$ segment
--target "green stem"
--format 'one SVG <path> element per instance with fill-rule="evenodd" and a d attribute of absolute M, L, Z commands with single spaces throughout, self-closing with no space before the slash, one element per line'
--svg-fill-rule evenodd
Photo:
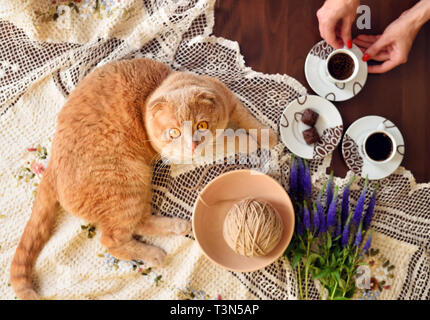
<path fill-rule="evenodd" d="M 307 246 L 306 257 L 305 274 L 305 300 L 308 300 L 308 279 L 309 263 L 308 259 L 309 259 L 310 246 L 312 239 L 309 239 L 309 234 L 308 236 Z"/>
<path fill-rule="evenodd" d="M 338 283 L 336 280 L 335 286 L 331 295 L 330 299 L 333 300 L 334 296 L 335 293 L 338 285 Z"/>
<path fill-rule="evenodd" d="M 299 285 L 298 283 L 299 291 L 300 299 L 303 300 L 302 283 L 301 277 L 301 273 L 300 262 L 298 264 L 298 277 Z"/>
<path fill-rule="evenodd" d="M 356 260 L 359 248 L 357 247 L 354 254 L 352 269 L 351 271 L 348 271 L 347 282 L 346 280 L 345 288 L 343 290 L 343 295 L 341 296 L 345 297 L 347 291 L 349 286 L 349 282 L 351 278 L 352 273 L 354 273 L 355 266 L 356 264 Z"/>

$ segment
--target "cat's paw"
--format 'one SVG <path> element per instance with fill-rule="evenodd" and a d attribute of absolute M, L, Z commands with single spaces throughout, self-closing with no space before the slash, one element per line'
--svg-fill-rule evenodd
<path fill-rule="evenodd" d="M 145 256 L 142 260 L 150 267 L 152 267 L 161 266 L 164 262 L 167 255 L 165 251 L 159 248 L 154 246 L 151 246 L 147 248 L 147 253 L 146 251 Z"/>
<path fill-rule="evenodd" d="M 177 235 L 186 235 L 190 233 L 192 228 L 192 226 L 190 222 L 186 220 L 180 219 L 175 219 L 174 223 L 172 225 L 171 232 Z"/>

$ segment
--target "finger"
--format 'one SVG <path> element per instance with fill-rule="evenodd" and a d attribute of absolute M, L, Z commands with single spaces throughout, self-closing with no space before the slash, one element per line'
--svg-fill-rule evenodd
<path fill-rule="evenodd" d="M 351 19 L 345 18 L 347 19 L 343 19 L 341 27 L 341 36 L 344 46 L 345 44 L 348 48 L 352 48 L 352 43 L 351 30 L 353 21 Z"/>
<path fill-rule="evenodd" d="M 377 55 L 372 57 L 371 59 L 375 61 L 386 61 L 390 59 L 390 53 L 389 55 L 388 51 L 382 51 Z"/>
<path fill-rule="evenodd" d="M 336 30 L 336 24 L 334 23 L 328 23 L 326 24 L 320 25 L 320 33 L 322 38 L 331 46 L 336 49 L 342 48 L 342 44 L 337 40 L 336 33 L 335 28 Z"/>
<path fill-rule="evenodd" d="M 372 43 L 361 40 L 356 38 L 356 39 L 353 40 L 353 43 L 360 47 L 368 49 L 366 48 L 369 48 L 373 43 L 372 41 Z"/>
<path fill-rule="evenodd" d="M 373 43 L 377 41 L 380 37 L 380 35 L 372 35 L 360 34 L 353 40 L 357 40 L 369 43 Z"/>
<path fill-rule="evenodd" d="M 392 69 L 398 65 L 400 64 L 396 61 L 392 60 L 386 60 L 385 62 L 379 65 L 374 65 L 368 66 L 368 72 L 370 73 L 379 74 L 384 73 Z"/>
<path fill-rule="evenodd" d="M 376 56 L 380 51 L 385 50 L 388 45 L 390 44 L 391 40 L 385 37 L 381 37 L 376 41 L 368 48 L 366 53 L 370 55 L 371 56 Z"/>
<path fill-rule="evenodd" d="M 389 59 L 390 57 L 390 56 L 387 50 L 383 50 L 385 51 L 381 51 L 378 55 L 372 57 L 371 59 L 377 61 L 384 61 Z M 366 52 L 367 48 L 367 46 L 361 46 L 356 43 L 355 43 L 363 54 Z"/>

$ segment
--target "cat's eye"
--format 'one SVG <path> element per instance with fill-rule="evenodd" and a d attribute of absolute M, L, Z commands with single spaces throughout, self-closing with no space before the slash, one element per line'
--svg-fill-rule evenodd
<path fill-rule="evenodd" d="M 169 130 L 169 134 L 170 138 L 174 139 L 178 138 L 181 134 L 180 130 L 176 128 L 173 128 Z"/>
<path fill-rule="evenodd" d="M 198 123 L 197 126 L 197 130 L 202 131 L 204 131 L 208 129 L 208 122 L 206 121 L 202 121 Z"/>

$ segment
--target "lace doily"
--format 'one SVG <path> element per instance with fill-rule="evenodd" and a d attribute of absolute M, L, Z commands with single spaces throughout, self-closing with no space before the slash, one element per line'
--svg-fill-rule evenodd
<path fill-rule="evenodd" d="M 68 95 L 82 78 L 96 67 L 113 60 L 146 57 L 164 62 L 173 68 L 218 77 L 236 94 L 256 117 L 277 131 L 279 119 L 284 108 L 290 101 L 306 93 L 305 87 L 287 75 L 269 75 L 256 72 L 246 66 L 237 43 L 210 35 L 214 22 L 214 0 L 72 1 L 4 0 L 0 12 L 0 144 L 3 151 L 0 160 L 0 270 L 0 297 L 13 300 L 14 294 L 8 282 L 10 264 L 16 247 L 31 212 L 34 191 L 43 172 L 43 164 L 48 161 L 51 141 L 55 132 L 56 118 Z M 217 267 L 204 257 L 193 239 L 184 237 L 153 237 L 144 239 L 165 249 L 169 254 L 167 267 L 148 270 L 143 266 L 117 260 L 105 253 L 98 241 L 100 234 L 85 222 L 61 211 L 53 235 L 41 253 L 34 269 L 35 284 L 42 297 L 58 299 L 132 299 L 215 298 L 246 299 L 297 299 L 297 283 L 288 261 L 284 257 L 265 269 L 251 273 L 232 273 Z M 392 175 L 381 181 L 374 218 L 375 238 L 373 245 L 396 266 L 389 288 L 382 291 L 378 298 L 430 299 L 430 264 L 429 253 L 430 223 L 430 184 L 417 185 L 410 171 L 400 168 Z M 203 185 L 228 169 L 220 163 L 207 171 L 205 166 L 155 166 L 153 180 L 153 209 L 156 214 L 191 219 L 193 205 L 199 193 L 189 190 L 201 176 Z M 261 163 L 247 162 L 248 167 L 265 167 L 265 172 L 287 187 L 290 155 L 284 145 L 278 144 L 269 155 L 260 154 Z M 311 162 L 315 192 L 321 187 L 331 160 L 331 156 Z M 362 181 L 358 181 L 351 192 L 351 202 L 355 204 Z M 345 179 L 335 178 L 335 184 L 344 186 L 352 175 L 350 171 Z M 318 289 L 312 287 L 311 298 L 319 298 Z M 48 151 L 43 160 L 44 148 Z"/>

